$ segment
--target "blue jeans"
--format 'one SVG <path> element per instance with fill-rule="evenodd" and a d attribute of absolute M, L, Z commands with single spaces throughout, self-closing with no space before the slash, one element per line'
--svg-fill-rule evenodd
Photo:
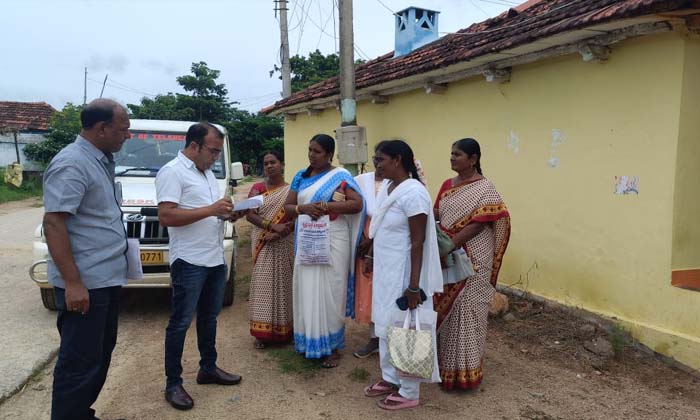
<path fill-rule="evenodd" d="M 182 383 L 182 366 L 181 361 L 186 334 L 196 311 L 197 315 L 197 329 L 198 347 L 200 354 L 200 370 L 212 374 L 216 368 L 217 353 L 215 348 L 217 321 L 217 317 L 222 308 L 226 279 L 226 264 L 213 267 L 196 266 L 178 258 L 171 264 L 172 298 L 172 308 L 169 323 L 166 329 L 165 352 L 166 391 Z"/>
<path fill-rule="evenodd" d="M 89 309 L 86 315 L 66 310 L 65 289 L 55 288 L 56 303 L 58 308 L 57 327 L 61 338 L 59 351 L 54 373 L 51 416 L 51 420 L 86 420 L 94 418 L 94 411 L 91 407 L 96 400 L 105 382 L 110 364 L 112 352 L 115 346 L 117 338 L 120 286 L 89 290 Z"/>

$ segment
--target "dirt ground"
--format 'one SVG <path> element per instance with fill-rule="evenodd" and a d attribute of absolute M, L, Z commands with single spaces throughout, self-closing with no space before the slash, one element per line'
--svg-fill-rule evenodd
<path fill-rule="evenodd" d="M 95 407 L 101 419 L 301 419 L 450 418 L 554 420 L 559 419 L 700 419 L 700 380 L 664 364 L 655 358 L 625 344 L 619 336 L 607 336 L 619 352 L 616 357 L 602 358 L 583 348 L 584 341 L 607 334 L 568 313 L 528 301 L 511 297 L 509 319 L 497 318 L 490 321 L 485 362 L 485 378 L 480 390 L 473 392 L 442 392 L 436 384 L 423 384 L 420 408 L 396 413 L 386 412 L 376 407 L 375 400 L 362 396 L 362 388 L 380 377 L 377 356 L 362 360 L 352 357 L 352 350 L 365 343 L 367 328 L 351 321 L 347 323 L 347 343 L 340 366 L 334 369 L 305 369 L 302 373 L 284 372 L 277 356 L 290 354 L 291 345 L 256 351 L 248 329 L 246 296 L 250 270 L 249 229 L 242 220 L 237 228 L 241 238 L 235 304 L 220 314 L 218 344 L 219 366 L 243 375 L 243 383 L 232 387 L 195 385 L 198 359 L 194 326 L 188 336 L 183 362 L 185 386 L 195 400 L 195 408 L 187 412 L 174 411 L 164 400 L 163 348 L 164 332 L 169 313 L 169 295 L 163 291 L 126 291 L 121 315 L 120 334 L 108 380 Z M 20 392 L 0 406 L 0 419 L 47 419 L 49 415 L 53 363 Z"/>

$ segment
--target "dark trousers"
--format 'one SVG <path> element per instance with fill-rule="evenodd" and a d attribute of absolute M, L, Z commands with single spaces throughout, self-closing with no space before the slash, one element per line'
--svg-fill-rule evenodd
<path fill-rule="evenodd" d="M 60 336 L 60 347 L 54 373 L 51 416 L 51 420 L 88 420 L 94 418 L 94 411 L 91 407 L 96 400 L 105 382 L 110 364 L 112 352 L 115 346 L 117 337 L 120 287 L 112 287 L 89 290 L 89 310 L 87 314 L 66 311 L 65 289 L 55 288 L 56 302 L 58 309 L 57 325 Z"/>
<path fill-rule="evenodd" d="M 186 334 L 196 311 L 197 314 L 197 329 L 198 347 L 200 354 L 200 367 L 202 371 L 209 373 L 214 372 L 216 367 L 217 353 L 215 348 L 217 321 L 217 317 L 222 308 L 226 279 L 226 268 L 225 264 L 213 267 L 198 266 L 188 263 L 181 259 L 176 259 L 171 266 L 172 294 L 172 308 L 169 323 L 166 329 L 165 348 L 165 355 L 166 389 L 170 389 L 183 383 L 181 376 L 183 370 L 181 361 Z"/>

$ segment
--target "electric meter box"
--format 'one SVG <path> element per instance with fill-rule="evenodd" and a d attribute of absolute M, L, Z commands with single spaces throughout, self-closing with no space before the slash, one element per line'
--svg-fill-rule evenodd
<path fill-rule="evenodd" d="M 366 128 L 361 126 L 353 126 L 343 126 L 334 130 L 338 152 L 338 159 L 341 164 L 362 164 L 368 162 L 368 156 L 366 132 Z"/>

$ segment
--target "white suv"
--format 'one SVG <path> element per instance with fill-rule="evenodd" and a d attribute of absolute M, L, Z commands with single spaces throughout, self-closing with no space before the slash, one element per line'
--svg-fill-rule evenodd
<path fill-rule="evenodd" d="M 139 238 L 143 276 L 142 280 L 129 279 L 126 288 L 170 288 L 170 267 L 168 247 L 169 238 L 167 229 L 158 223 L 155 177 L 160 167 L 176 157 L 179 150 L 184 148 L 186 132 L 194 122 L 151 120 L 131 120 L 131 138 L 125 142 L 120 152 L 115 154 L 117 187 L 121 186 L 123 220 L 127 238 Z M 33 245 L 33 262 L 29 271 L 30 276 L 39 286 L 43 303 L 47 309 L 56 310 L 53 286 L 47 282 L 47 268 L 48 250 L 42 228 L 40 224 L 35 231 L 35 239 Z M 212 170 L 217 178 L 222 195 L 231 193 L 230 187 L 243 177 L 242 165 L 238 162 L 231 164 L 230 159 L 229 139 L 226 130 L 221 126 L 215 125 L 225 135 L 224 148 L 218 161 L 213 165 Z M 235 268 L 234 225 L 225 221 L 223 242 L 225 257 L 229 270 L 223 305 L 229 306 L 233 303 Z"/>

